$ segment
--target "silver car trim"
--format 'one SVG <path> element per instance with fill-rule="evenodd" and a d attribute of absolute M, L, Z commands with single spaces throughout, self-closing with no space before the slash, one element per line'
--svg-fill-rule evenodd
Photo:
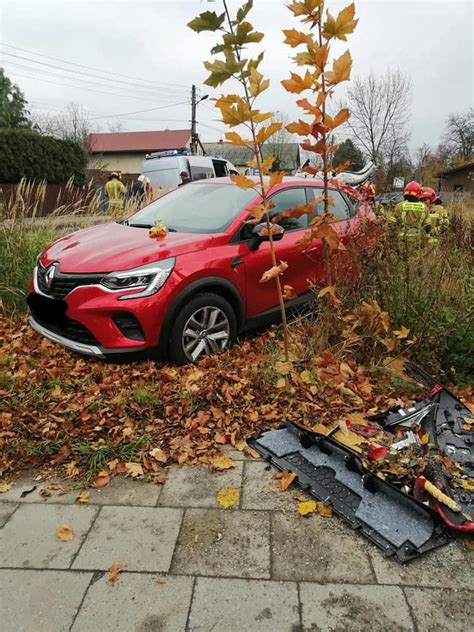
<path fill-rule="evenodd" d="M 49 330 L 41 325 L 30 315 L 29 320 L 30 326 L 39 334 L 71 350 L 84 354 L 104 358 L 105 356 L 100 347 L 92 345 L 89 345 L 73 341 Z"/>

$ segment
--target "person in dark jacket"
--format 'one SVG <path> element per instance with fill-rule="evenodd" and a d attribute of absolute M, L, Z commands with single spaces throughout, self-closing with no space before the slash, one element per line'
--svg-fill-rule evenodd
<path fill-rule="evenodd" d="M 177 185 L 180 186 L 181 186 L 191 182 L 191 179 L 187 171 L 183 171 L 180 173 L 181 183 Z"/>
<path fill-rule="evenodd" d="M 142 203 L 145 197 L 146 193 L 146 177 L 142 174 L 133 182 L 130 193 L 132 198 L 138 203 Z"/>

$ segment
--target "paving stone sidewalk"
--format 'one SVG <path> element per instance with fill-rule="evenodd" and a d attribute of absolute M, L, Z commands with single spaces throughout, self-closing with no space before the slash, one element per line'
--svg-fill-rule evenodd
<path fill-rule="evenodd" d="M 387 558 L 337 518 L 298 517 L 294 491 L 278 492 L 272 477 L 274 471 L 263 461 L 245 460 L 240 453 L 232 453 L 237 468 L 221 474 L 212 474 L 206 468 L 170 467 L 168 480 L 163 486 L 117 478 L 103 490 L 91 490 L 88 506 L 76 503 L 77 491 L 40 496 L 44 483 L 34 483 L 31 475 L 18 482 L 0 498 L 0 627 L 3 632 L 95 632 L 210 631 L 308 632 L 337 630 L 366 631 L 467 631 L 473 623 L 472 555 L 459 540 L 405 566 Z M 238 506 L 222 510 L 215 497 L 219 489 L 230 486 L 242 490 Z M 75 531 L 72 541 L 60 542 L 56 536 L 57 528 L 65 522 Z M 124 567 L 115 586 L 108 583 L 108 569 L 119 560 Z"/>

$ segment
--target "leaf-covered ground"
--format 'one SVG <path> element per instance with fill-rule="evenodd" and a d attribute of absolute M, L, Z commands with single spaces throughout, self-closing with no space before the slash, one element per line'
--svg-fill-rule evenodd
<path fill-rule="evenodd" d="M 171 463 L 206 464 L 216 469 L 231 467 L 232 463 L 222 451 L 224 444 L 240 450 L 249 450 L 244 439 L 262 430 L 279 425 L 284 418 L 311 425 L 317 420 L 326 424 L 337 422 L 354 413 L 380 410 L 425 395 L 417 386 L 402 379 L 390 371 L 369 371 L 350 362 L 339 362 L 328 352 L 305 362 L 289 365 L 278 360 L 278 340 L 273 331 L 246 339 L 225 354 L 204 359 L 198 366 L 177 367 L 152 363 L 115 364 L 79 357 L 40 337 L 31 330 L 21 318 L 12 320 L 0 319 L 0 478 L 7 481 L 25 467 L 38 466 L 58 474 L 91 482 L 114 473 L 137 477 L 147 476 L 161 482 L 164 466 Z"/>

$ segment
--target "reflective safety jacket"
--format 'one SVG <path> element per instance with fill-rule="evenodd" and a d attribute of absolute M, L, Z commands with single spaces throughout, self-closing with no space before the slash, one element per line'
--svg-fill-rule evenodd
<path fill-rule="evenodd" d="M 122 182 L 115 178 L 111 178 L 113 179 L 107 181 L 104 187 L 105 193 L 109 200 L 109 207 L 114 208 L 121 208 L 123 203 L 123 199 L 126 192 L 126 188 Z"/>
<path fill-rule="evenodd" d="M 393 212 L 394 219 L 400 227 L 400 231 L 399 235 L 402 237 L 420 236 L 424 232 L 424 228 L 428 220 L 428 213 L 425 204 L 421 202 L 412 202 L 406 200 L 396 205 Z"/>
<path fill-rule="evenodd" d="M 107 197 L 111 200 L 119 200 L 125 195 L 126 189 L 124 185 L 120 180 L 114 178 L 107 181 L 104 187 Z"/>
<path fill-rule="evenodd" d="M 443 228 L 449 225 L 449 217 L 447 212 L 445 208 L 441 205 L 431 205 L 429 209 L 428 222 L 431 228 L 431 234 L 439 234 Z"/>

